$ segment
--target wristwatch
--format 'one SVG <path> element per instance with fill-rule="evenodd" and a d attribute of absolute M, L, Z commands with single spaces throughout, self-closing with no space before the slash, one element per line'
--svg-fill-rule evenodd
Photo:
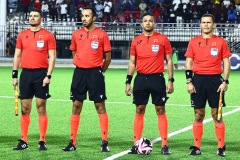
<path fill-rule="evenodd" d="M 224 83 L 229 84 L 229 80 L 225 79 L 227 80 L 223 80 L 223 82 L 226 82 Z"/>
<path fill-rule="evenodd" d="M 192 83 L 192 80 L 187 80 L 186 84 Z"/>
<path fill-rule="evenodd" d="M 49 79 L 51 79 L 51 75 L 49 75 L 45 76 Z"/>
<path fill-rule="evenodd" d="M 174 78 L 169 78 L 168 81 L 171 81 L 173 83 L 175 81 Z"/>

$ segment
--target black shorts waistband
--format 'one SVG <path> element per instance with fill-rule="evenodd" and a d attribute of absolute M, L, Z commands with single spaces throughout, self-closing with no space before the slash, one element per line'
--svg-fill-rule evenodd
<path fill-rule="evenodd" d="M 77 67 L 75 68 L 81 70 L 85 70 L 98 69 L 102 69 L 101 65 L 100 67 L 87 68 L 83 68 Z"/>
<path fill-rule="evenodd" d="M 148 74 L 144 74 L 137 72 L 137 75 L 140 76 L 164 76 L 164 74 L 162 73 L 158 73 Z"/>
<path fill-rule="evenodd" d="M 222 75 L 220 74 L 194 74 L 194 76 L 199 77 L 218 77 Z"/>
<path fill-rule="evenodd" d="M 22 68 L 22 71 L 47 71 L 47 68 L 36 68 L 32 69 Z"/>

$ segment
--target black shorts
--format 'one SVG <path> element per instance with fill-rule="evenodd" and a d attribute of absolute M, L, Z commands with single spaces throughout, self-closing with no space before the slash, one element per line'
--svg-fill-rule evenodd
<path fill-rule="evenodd" d="M 51 97 L 49 93 L 49 85 L 48 85 L 44 87 L 41 85 L 43 85 L 43 81 L 47 74 L 47 69 L 22 69 L 22 71 L 20 77 L 20 91 L 19 98 L 22 99 L 32 99 L 33 97 L 34 96 L 38 98 L 45 99 L 49 99 L 47 98 Z"/>
<path fill-rule="evenodd" d="M 166 95 L 166 87 L 164 75 L 162 73 L 156 74 L 145 74 L 137 73 L 137 74 L 134 80 L 133 95 L 133 103 L 137 105 L 146 105 L 148 104 L 149 96 L 151 93 L 152 100 L 152 104 L 156 105 L 157 106 L 165 106 L 165 104 L 168 98 Z"/>
<path fill-rule="evenodd" d="M 88 90 L 89 100 L 96 102 L 102 102 L 106 100 L 107 99 L 105 91 L 105 86 L 104 75 L 103 75 L 101 67 L 97 67 L 99 68 L 75 68 L 72 79 L 71 89 L 70 98 L 72 101 L 79 100 L 77 101 L 82 101 L 86 99 L 86 94 Z"/>
<path fill-rule="evenodd" d="M 204 108 L 206 105 L 206 101 L 208 101 L 209 106 L 212 108 L 218 108 L 218 107 L 220 92 L 217 92 L 217 91 L 219 87 L 222 83 L 223 79 L 220 74 L 216 75 L 203 75 L 195 74 L 193 77 L 193 85 L 195 86 L 196 92 L 196 93 L 191 94 L 191 106 L 195 108 Z M 223 93 L 223 97 L 222 100 L 223 106 L 225 106 L 224 95 Z"/>

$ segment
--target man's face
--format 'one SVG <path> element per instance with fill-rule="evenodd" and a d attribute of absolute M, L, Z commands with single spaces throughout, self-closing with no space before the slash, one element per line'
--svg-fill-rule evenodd
<path fill-rule="evenodd" d="M 92 12 L 90 9 L 83 9 L 82 12 L 81 21 L 82 19 L 83 26 L 88 28 L 89 27 L 93 25 L 94 22 L 94 18 L 96 17 L 93 17 Z"/>
<path fill-rule="evenodd" d="M 142 22 L 142 24 L 141 25 L 144 31 L 149 32 L 153 31 L 155 27 L 154 17 L 149 15 L 145 16 L 144 15 Z"/>
<path fill-rule="evenodd" d="M 42 21 L 42 16 L 41 18 L 40 13 L 36 12 L 30 12 L 29 18 L 29 22 L 32 27 L 34 27 L 40 25 Z"/>
<path fill-rule="evenodd" d="M 200 24 L 200 28 L 202 29 L 202 32 L 206 34 L 211 33 L 216 26 L 215 22 L 214 24 L 212 18 L 213 17 L 202 17 Z"/>

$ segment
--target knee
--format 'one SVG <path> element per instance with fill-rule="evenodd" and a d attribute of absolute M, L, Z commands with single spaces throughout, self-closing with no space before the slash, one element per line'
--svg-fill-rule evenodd
<path fill-rule="evenodd" d="M 205 114 L 203 113 L 195 113 L 195 121 L 198 122 L 202 122 L 204 120 Z"/>
<path fill-rule="evenodd" d="M 158 108 L 160 109 L 156 109 L 156 111 L 157 115 L 161 115 L 165 114 L 165 108 Z"/>
<path fill-rule="evenodd" d="M 21 109 L 22 115 L 29 115 L 31 110 L 30 107 L 28 107 L 22 106 Z"/>
<path fill-rule="evenodd" d="M 96 109 L 98 114 L 102 114 L 106 112 L 106 109 L 104 104 L 100 103 L 96 104 L 95 105 Z"/>
<path fill-rule="evenodd" d="M 145 109 L 141 108 L 137 108 L 136 111 L 137 114 L 144 114 L 145 113 Z"/>

